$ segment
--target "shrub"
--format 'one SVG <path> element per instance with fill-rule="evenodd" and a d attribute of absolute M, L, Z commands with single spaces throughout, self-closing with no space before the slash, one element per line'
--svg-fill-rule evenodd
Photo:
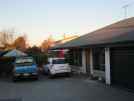
<path fill-rule="evenodd" d="M 38 54 L 33 54 L 29 56 L 32 56 L 37 64 L 38 65 L 40 66 L 47 63 L 48 59 L 47 55 L 42 53 Z"/>

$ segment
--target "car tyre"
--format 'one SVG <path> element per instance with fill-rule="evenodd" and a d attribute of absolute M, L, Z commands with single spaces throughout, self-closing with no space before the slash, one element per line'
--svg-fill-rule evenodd
<path fill-rule="evenodd" d="M 66 73 L 66 75 L 67 77 L 71 77 L 71 73 Z"/>
<path fill-rule="evenodd" d="M 33 79 L 38 80 L 40 78 L 37 76 Z"/>
<path fill-rule="evenodd" d="M 54 78 L 54 74 L 53 76 L 50 72 L 50 70 L 48 70 L 49 79 L 50 77 L 51 79 Z"/>

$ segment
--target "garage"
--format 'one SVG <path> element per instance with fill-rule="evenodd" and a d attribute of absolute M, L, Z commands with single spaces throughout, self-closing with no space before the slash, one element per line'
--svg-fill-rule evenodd
<path fill-rule="evenodd" d="M 122 86 L 127 88 L 132 89 L 134 90 L 134 47 L 121 47 L 119 48 L 112 48 L 111 51 L 111 76 L 112 84 L 114 84 Z"/>

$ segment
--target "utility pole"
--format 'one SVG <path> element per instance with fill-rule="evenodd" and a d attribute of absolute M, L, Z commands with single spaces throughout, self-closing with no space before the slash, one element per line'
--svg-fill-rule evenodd
<path fill-rule="evenodd" d="M 127 18 L 128 14 L 128 9 L 132 4 L 133 6 L 134 2 L 130 2 L 132 3 L 127 4 L 121 7 L 124 9 L 124 18 Z"/>
<path fill-rule="evenodd" d="M 124 10 L 124 18 L 127 18 L 127 12 L 128 8 L 130 5 L 131 4 L 127 4 L 122 7 Z"/>

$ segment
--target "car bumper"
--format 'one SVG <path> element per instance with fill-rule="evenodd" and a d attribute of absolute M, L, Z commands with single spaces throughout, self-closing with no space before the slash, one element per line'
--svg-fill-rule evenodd
<path fill-rule="evenodd" d="M 51 75 L 59 74 L 70 73 L 71 73 L 71 70 L 69 69 L 64 69 L 62 70 L 54 70 L 50 71 Z"/>
<path fill-rule="evenodd" d="M 15 78 L 38 78 L 38 74 L 36 73 L 17 73 L 12 76 Z"/>

